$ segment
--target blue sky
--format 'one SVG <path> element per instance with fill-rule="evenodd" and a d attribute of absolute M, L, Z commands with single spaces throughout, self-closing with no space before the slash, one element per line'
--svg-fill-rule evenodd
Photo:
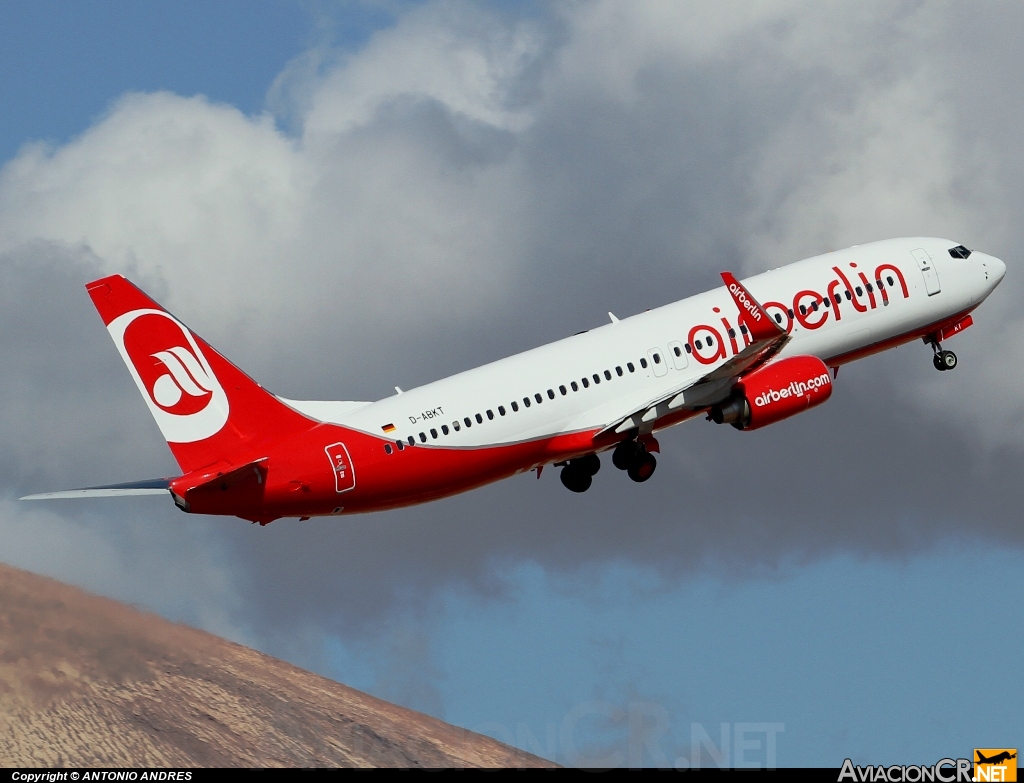
<path fill-rule="evenodd" d="M 96 267 L 140 272 L 176 300 L 190 274 L 212 282 L 214 293 L 186 316 L 190 324 L 223 310 L 207 329 L 289 397 L 289 384 L 370 397 L 586 327 L 596 311 L 632 312 L 701 289 L 725 261 L 739 269 L 774 251 L 791 261 L 858 233 L 798 223 L 793 214 L 900 234 L 947 226 L 1005 256 L 1016 236 L 1017 205 L 999 201 L 999 224 L 974 216 L 1005 192 L 987 182 L 984 150 L 1002 143 L 996 130 L 977 144 L 959 129 L 911 144 L 931 161 L 974 161 L 942 178 L 927 167 L 877 195 L 850 176 L 891 173 L 902 135 L 885 124 L 894 104 L 909 112 L 962 88 L 978 113 L 1012 111 L 971 81 L 861 62 L 856 48 L 792 53 L 801 18 L 744 29 L 746 22 L 702 9 L 706 29 L 730 30 L 743 45 L 714 52 L 672 83 L 675 48 L 650 27 L 540 12 L 530 3 L 497 13 L 431 4 L 272 2 L 259 3 L 5 3 L 0 11 L 0 161 L 10 161 L 31 141 L 80 155 L 132 112 L 201 113 L 197 128 L 232 122 L 228 142 L 251 131 L 260 161 L 313 148 L 332 133 L 345 135 L 330 156 L 338 186 L 320 193 L 311 223 L 321 226 L 369 204 L 341 237 L 281 239 L 259 219 L 231 227 L 236 239 L 187 233 L 166 255 L 141 241 L 89 234 L 98 214 L 54 209 L 54 227 L 0 228 L 0 255 L 12 269 L 46 268 L 35 239 L 51 242 L 58 260 L 84 242 L 90 255 L 67 257 L 68 281 Z M 938 392 L 926 358 L 904 348 L 897 359 L 876 360 L 826 407 L 764 439 L 708 446 L 721 432 L 681 431 L 668 437 L 659 480 L 625 500 L 600 487 L 592 504 L 518 479 L 469 499 L 353 523 L 249 531 L 224 520 L 182 522 L 173 509 L 138 523 L 151 506 L 133 504 L 104 523 L 71 509 L 19 525 L 8 559 L 232 636 L 353 685 L 568 763 L 599 759 L 669 766 L 691 762 L 694 731 L 732 744 L 741 725 L 774 726 L 779 766 L 932 762 L 983 747 L 1017 746 L 1024 733 L 1015 651 L 1022 647 L 1019 501 L 1014 492 L 1022 446 L 1012 438 L 1020 416 L 997 378 L 999 345 L 967 334 L 963 342 L 983 383 Z M 161 471 L 161 444 L 134 404 L 106 398 L 104 377 L 61 408 L 129 422 L 97 442 L 83 423 L 68 453 L 94 454 L 96 442 L 117 444 L 104 469 Z M 202 104 L 150 102 L 110 112 L 127 92 L 199 95 L 253 117 L 272 110 L 268 95 L 279 75 L 313 49 L 315 71 L 295 94 L 303 122 L 278 115 L 276 132 L 244 124 Z M 363 350 L 311 335 L 323 314 L 358 306 L 359 291 L 400 289 L 408 279 L 434 277 L 446 287 L 412 291 L 386 322 L 354 317 L 345 331 Z M 624 39 L 632 35 L 649 58 L 621 103 L 601 103 L 631 59 L 591 61 L 572 43 L 603 24 Z M 292 268 L 307 292 L 321 267 L 305 260 L 359 242 L 341 299 L 304 300 L 272 275 Z M 840 472 L 895 484 L 887 499 L 821 515 L 785 512 L 815 505 Z M 1012 26 L 995 16 L 964 26 L 964 44 L 997 73 L 999 30 Z M 62 572 L 60 556 L 42 559 L 41 529 L 54 540 L 87 541 L 110 556 Z M 28 456 L 14 447 L 26 438 L 2 431 L 13 496 L 53 445 Z M 774 451 L 799 467 L 768 483 L 745 474 L 746 442 L 763 459 Z M 391 78 L 414 98 L 360 114 L 361 100 Z M 382 576 L 362 593 L 319 573 L 356 567 L 360 560 Z M 137 477 L 82 474 L 83 459 L 70 458 L 47 479 L 76 485 Z M 172 585 L 175 569 L 194 568 L 200 596 L 170 597 L 138 583 Z M 95 326 L 69 283 L 65 345 Z M 863 137 L 819 140 L 849 128 L 830 119 L 862 97 Z M 486 90 L 476 70 L 442 85 L 449 61 L 470 62 L 495 56 Z M 770 58 L 778 45 L 789 72 L 775 84 L 737 52 Z M 116 357 L 98 327 L 81 344 L 114 377 Z M 254 274 L 250 301 L 231 298 L 250 265 L 272 271 L 265 291 Z M 910 23 L 872 5 L 856 31 Z M 704 490 L 725 466 L 741 484 L 730 498 Z M 403 65 L 397 54 L 451 36 L 448 48 Z M 837 176 L 826 182 L 793 174 L 798 158 L 817 156 L 813 169 Z M 435 244 L 465 262 L 450 271 L 419 247 Z M 460 173 L 479 165 L 478 197 L 462 197 Z M 522 201 L 489 175 L 509 161 Z M 416 192 L 426 195 L 392 214 L 385 192 Z M 765 729 L 754 729 L 747 761 L 766 761 Z M 812 450 L 834 426 L 843 428 L 830 456 Z M 8 171 L 4 204 L 31 190 Z M 328 350 L 345 370 L 339 377 L 322 368 Z M 992 418 L 961 410 L 965 393 Z M 883 202 L 891 196 L 907 208 L 897 220 Z M 991 330 L 1014 332 L 1005 308 Z M 407 375 L 382 372 L 382 351 Z M 176 270 L 183 250 L 204 260 Z M 648 193 L 642 184 L 664 174 L 667 184 Z M 847 147 L 874 156 L 846 164 Z M 776 119 L 761 103 L 789 106 Z M 823 41 L 842 34 L 820 21 Z M 758 236 L 756 251 L 734 237 Z M 835 68 L 824 78 L 813 56 Z M 61 228 L 80 219 L 81 237 Z M 276 181 L 270 166 L 253 181 Z M 275 221 L 292 203 L 266 211 Z M 582 282 L 573 273 L 594 258 Z"/>

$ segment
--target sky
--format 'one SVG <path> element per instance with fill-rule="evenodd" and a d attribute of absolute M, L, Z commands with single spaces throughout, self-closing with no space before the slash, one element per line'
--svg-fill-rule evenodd
<path fill-rule="evenodd" d="M 1024 730 L 1014 649 L 1021 648 L 1024 432 L 1017 248 L 1023 246 L 1024 68 L 1017 51 L 1024 8 L 1017 3 L 864 2 L 624 3 L 277 2 L 105 4 L 101 7 L 14 1 L 0 6 L 0 339 L 0 559 L 218 633 L 367 691 L 568 764 L 632 766 L 927 764 L 980 747 L 1018 747 Z M 724 432 L 697 420 L 664 432 L 656 477 L 638 486 L 603 471 L 585 496 L 565 492 L 553 472 L 516 478 L 427 506 L 358 517 L 252 526 L 239 520 L 186 516 L 158 498 L 27 504 L 15 499 L 27 493 L 173 474 L 175 464 L 81 286 L 115 271 L 128 276 L 269 389 L 291 399 L 376 399 L 603 323 L 715 287 L 723 268 L 746 275 L 848 245 L 907 235 L 943 236 L 1006 260 L 1008 276 L 955 343 L 959 369 L 936 375 L 928 348 L 915 343 L 843 368 L 829 404 L 755 433 Z"/>

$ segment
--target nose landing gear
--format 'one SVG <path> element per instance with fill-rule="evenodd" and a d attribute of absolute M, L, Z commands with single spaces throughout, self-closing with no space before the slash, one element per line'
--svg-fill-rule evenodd
<path fill-rule="evenodd" d="M 925 340 L 930 344 L 933 350 L 933 365 L 937 370 L 942 371 L 951 370 L 957 367 L 958 360 L 956 354 L 951 351 L 942 349 L 938 340 L 933 337 Z"/>
<path fill-rule="evenodd" d="M 946 350 L 936 352 L 933 358 L 933 364 L 937 370 L 944 371 L 954 369 L 957 365 L 958 360 L 954 352 Z"/>

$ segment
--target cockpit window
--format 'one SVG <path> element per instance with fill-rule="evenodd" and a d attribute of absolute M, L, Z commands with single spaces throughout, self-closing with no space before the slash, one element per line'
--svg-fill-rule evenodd
<path fill-rule="evenodd" d="M 949 249 L 950 256 L 956 258 L 967 259 L 971 254 L 971 250 L 962 245 Z"/>

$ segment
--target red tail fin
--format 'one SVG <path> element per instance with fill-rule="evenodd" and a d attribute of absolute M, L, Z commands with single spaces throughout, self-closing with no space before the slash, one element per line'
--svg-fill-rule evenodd
<path fill-rule="evenodd" d="M 186 473 L 221 461 L 234 464 L 262 457 L 267 447 L 288 436 L 311 429 L 316 423 L 288 407 L 242 372 L 126 279 L 117 274 L 88 284 L 86 288 L 181 469 Z"/>

